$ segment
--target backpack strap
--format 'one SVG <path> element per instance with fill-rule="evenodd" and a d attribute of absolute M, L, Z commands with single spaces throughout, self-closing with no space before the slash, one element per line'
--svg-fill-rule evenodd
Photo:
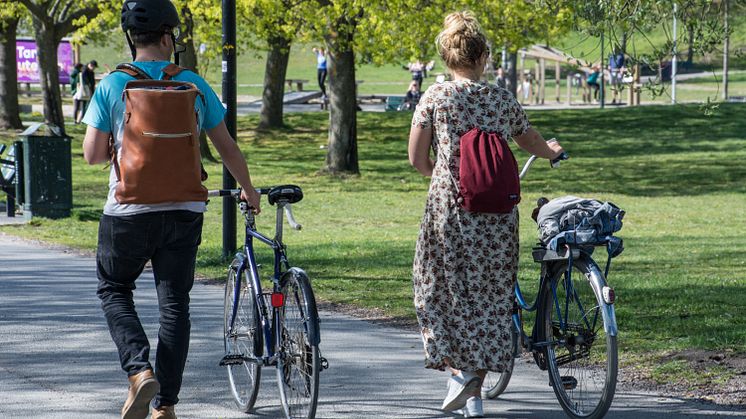
<path fill-rule="evenodd" d="M 114 71 L 123 72 L 139 80 L 148 80 L 153 79 L 147 73 L 132 63 L 120 63 Z M 171 63 L 161 69 L 164 75 L 163 80 L 170 80 L 177 75 L 186 69 L 175 64 Z"/>
<path fill-rule="evenodd" d="M 152 79 L 147 73 L 138 67 L 133 64 L 129 63 L 119 63 L 114 71 L 122 72 L 131 76 L 139 80 L 148 80 Z"/>
<path fill-rule="evenodd" d="M 164 74 L 163 80 L 169 80 L 179 74 L 186 69 L 175 64 L 171 63 L 166 66 L 161 70 Z"/>

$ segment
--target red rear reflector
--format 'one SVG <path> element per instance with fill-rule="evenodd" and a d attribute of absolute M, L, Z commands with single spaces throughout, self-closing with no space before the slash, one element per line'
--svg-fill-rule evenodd
<path fill-rule="evenodd" d="M 284 294 L 280 293 L 272 293 L 271 298 L 271 303 L 274 308 L 278 308 L 283 306 L 284 304 Z"/>

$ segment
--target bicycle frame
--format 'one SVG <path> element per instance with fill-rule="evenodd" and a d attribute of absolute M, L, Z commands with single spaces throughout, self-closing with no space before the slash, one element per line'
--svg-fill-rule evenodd
<path fill-rule="evenodd" d="M 287 270 L 290 268 L 285 251 L 285 246 L 282 242 L 282 227 L 284 204 L 279 202 L 277 206 L 276 234 L 274 239 L 269 238 L 256 230 L 254 216 L 250 211 L 246 212 L 245 233 L 245 239 L 242 252 L 237 253 L 236 256 L 240 261 L 236 274 L 235 288 L 233 294 L 233 301 L 229 332 L 232 334 L 238 307 L 238 301 L 243 279 L 243 273 L 248 270 L 250 282 L 248 285 L 254 290 L 258 311 L 261 321 L 265 347 L 265 355 L 260 359 L 251 360 L 266 365 L 274 365 L 276 361 L 275 347 L 279 345 L 280 333 L 275 333 L 280 327 L 276 324 L 271 324 L 270 319 L 275 323 L 279 321 L 278 311 L 283 304 L 276 304 L 275 295 L 280 294 L 280 280 L 284 272 L 282 266 Z M 274 270 L 272 278 L 273 286 L 271 302 L 272 316 L 269 316 L 269 308 L 264 297 L 254 252 L 254 238 L 272 248 L 274 253 Z"/>

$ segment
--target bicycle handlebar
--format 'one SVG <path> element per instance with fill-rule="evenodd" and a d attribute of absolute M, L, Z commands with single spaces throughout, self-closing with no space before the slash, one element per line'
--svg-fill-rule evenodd
<path fill-rule="evenodd" d="M 533 154 L 524 165 L 519 175 L 519 179 L 523 179 L 527 173 L 530 168 L 538 157 Z M 556 168 L 560 166 L 561 161 L 569 159 L 569 156 L 567 152 L 563 151 L 559 156 L 554 159 L 550 160 L 550 165 L 552 168 Z M 557 140 L 553 138 L 546 142 L 556 141 Z"/>
<path fill-rule="evenodd" d="M 231 196 L 238 200 L 240 199 L 241 193 L 241 188 L 231 189 L 208 190 L 208 197 L 218 197 Z M 290 227 L 295 230 L 301 230 L 303 226 L 296 221 L 292 212 L 291 204 L 287 203 L 285 204 L 281 204 Z M 262 195 L 267 195 L 271 188 L 256 188 L 257 192 Z"/>

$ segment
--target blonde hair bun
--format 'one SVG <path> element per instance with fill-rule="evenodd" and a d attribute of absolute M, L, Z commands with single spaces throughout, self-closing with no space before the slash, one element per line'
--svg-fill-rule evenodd
<path fill-rule="evenodd" d="M 488 49 L 485 36 L 476 18 L 472 12 L 469 11 L 453 12 L 444 18 L 444 28 L 436 39 L 436 46 L 441 57 L 449 68 L 456 69 L 470 68 L 475 66 Z"/>

